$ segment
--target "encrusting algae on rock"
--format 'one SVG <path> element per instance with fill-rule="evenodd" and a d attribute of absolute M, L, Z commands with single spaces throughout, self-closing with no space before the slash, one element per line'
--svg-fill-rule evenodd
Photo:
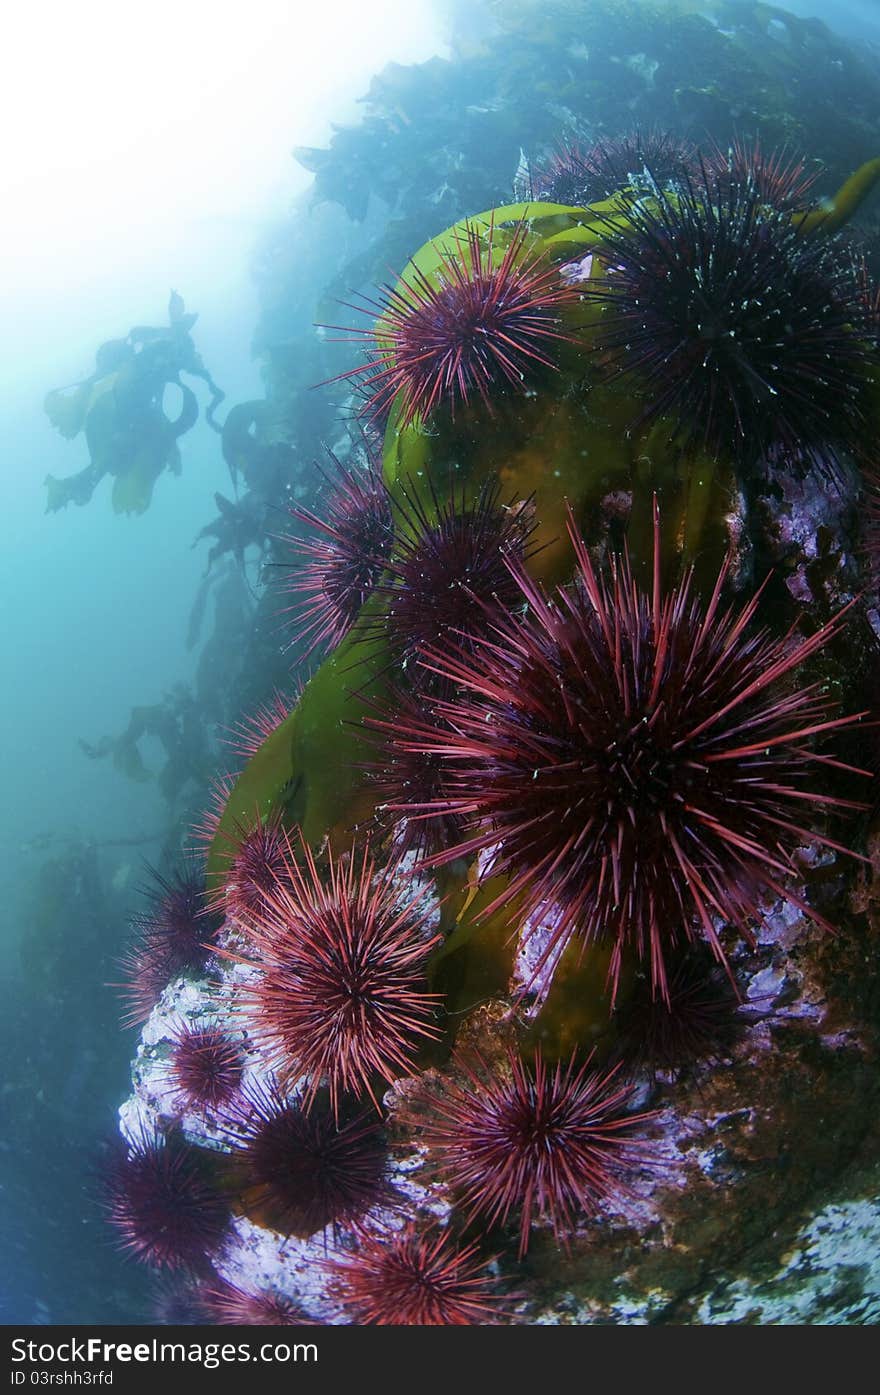
<path fill-rule="evenodd" d="M 880 359 L 864 274 L 838 229 L 880 176 L 880 161 L 864 166 L 825 209 L 772 205 L 737 170 L 759 147 L 715 166 L 689 152 L 669 176 L 584 207 L 540 201 L 504 206 L 459 222 L 417 252 L 399 280 L 356 306 L 371 323 L 338 331 L 365 346 L 365 364 L 350 373 L 365 421 L 385 429 L 381 459 L 327 469 L 327 515 L 297 513 L 320 540 L 297 544 L 288 611 L 311 647 L 332 646 L 289 712 L 277 705 L 262 740 L 206 824 L 206 891 L 214 913 L 226 912 L 204 979 L 174 978 L 147 1024 L 124 1121 L 137 1173 L 149 1171 L 146 1127 L 171 1127 L 182 1107 L 161 1061 L 204 1020 L 232 1032 L 244 1066 L 237 1097 L 184 1102 L 187 1146 L 211 1153 L 230 1212 L 229 1232 L 190 1264 L 193 1288 L 279 1297 L 311 1320 L 337 1322 L 646 1321 L 681 1310 L 704 1252 L 732 1262 L 739 1233 L 756 1238 L 755 1194 L 795 1108 L 784 1104 L 776 1037 L 787 1041 L 794 1097 L 805 1098 L 810 1053 L 844 1053 L 854 1075 L 864 1075 L 857 1022 L 826 1032 L 825 954 L 854 935 L 845 890 L 870 862 L 858 849 L 869 777 L 854 757 L 852 734 L 868 704 L 840 699 L 858 606 L 846 577 L 816 584 L 801 620 L 785 587 L 753 572 L 774 545 L 763 520 L 772 491 L 847 497 L 880 421 Z M 126 1203 L 123 1167 L 109 1207 L 136 1255 L 158 1254 Z M 171 1211 L 176 1174 L 160 1153 L 156 1172 Z"/>

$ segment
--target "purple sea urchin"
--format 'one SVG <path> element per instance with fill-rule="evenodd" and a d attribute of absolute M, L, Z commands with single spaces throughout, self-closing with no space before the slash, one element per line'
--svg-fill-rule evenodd
<path fill-rule="evenodd" d="M 110 1221 L 118 1230 L 121 1246 L 139 1260 L 167 1269 L 199 1269 L 208 1253 L 222 1242 L 229 1220 L 229 1206 L 212 1181 L 206 1153 L 188 1143 L 176 1132 L 165 1137 L 143 1132 L 130 1147 L 118 1148 L 105 1173 L 105 1207 Z"/>
<path fill-rule="evenodd" d="M 390 501 L 377 469 L 371 464 L 359 469 L 344 466 L 331 454 L 331 473 L 323 472 L 330 487 L 326 500 L 324 517 L 300 506 L 290 509 L 291 516 L 317 530 L 320 536 L 309 540 L 285 535 L 279 540 L 291 545 L 297 561 L 290 567 L 282 588 L 295 599 L 283 613 L 291 617 L 295 641 L 306 644 L 305 658 L 318 648 L 333 648 L 346 635 L 380 577 L 393 540 L 393 523 Z"/>
<path fill-rule="evenodd" d="M 316 1105 L 306 1113 L 298 1100 L 291 1099 L 275 1086 L 266 1083 L 248 1085 L 227 1109 L 225 1120 L 226 1135 L 241 1164 L 245 1208 L 259 1212 L 275 1230 L 305 1238 L 331 1225 L 355 1224 L 370 1206 L 387 1197 L 384 1142 L 378 1122 L 363 1113 L 338 1122 L 330 1108 Z"/>
<path fill-rule="evenodd" d="M 418 859 L 425 858 L 461 841 L 466 834 L 462 816 L 444 810 L 446 763 L 438 753 L 414 749 L 412 737 L 424 724 L 424 702 L 411 693 L 392 691 L 384 706 L 375 708 L 375 714 L 364 718 L 365 734 L 377 747 L 376 758 L 365 763 L 376 798 L 374 817 L 377 827 L 386 835 L 393 831 L 395 851 L 401 855 L 412 854 Z M 423 728 L 429 740 L 437 736 L 436 722 Z"/>
<path fill-rule="evenodd" d="M 376 619 L 373 630 L 382 637 L 395 661 L 411 674 L 411 680 L 417 684 L 427 676 L 413 661 L 424 647 L 470 646 L 475 636 L 486 632 L 488 624 L 486 607 L 491 601 L 505 606 L 516 603 L 519 590 L 507 564 L 509 560 L 525 561 L 535 553 L 530 541 L 536 526 L 533 501 L 514 498 L 502 503 L 500 485 L 486 482 L 471 498 L 452 479 L 447 499 L 440 499 L 432 485 L 426 500 L 413 484 L 401 484 L 395 506 L 399 518 L 398 541 L 377 591 L 386 601 L 384 613 Z"/>
<path fill-rule="evenodd" d="M 740 1011 L 740 998 L 727 973 L 702 947 L 691 947 L 673 957 L 667 968 L 667 997 L 656 995 L 649 974 L 638 974 L 624 1001 L 619 1004 L 612 1017 L 615 1053 L 631 1071 L 641 1070 L 678 1075 L 698 1065 L 714 1064 L 731 1050 L 749 1021 Z"/>
<path fill-rule="evenodd" d="M 655 199 L 631 205 L 625 225 L 606 220 L 603 246 L 604 278 L 586 294 L 603 309 L 596 340 L 617 374 L 629 376 L 645 397 L 639 423 L 668 416 L 676 439 L 748 468 L 779 452 L 802 462 L 856 449 L 863 433 L 865 385 L 870 375 L 870 358 L 855 260 L 844 244 L 831 237 L 801 234 L 788 214 L 765 206 L 756 190 L 733 188 L 720 197 L 706 171 L 673 195 L 660 192 Z"/>
<path fill-rule="evenodd" d="M 607 199 L 620 190 L 634 187 L 649 193 L 679 181 L 695 168 L 696 152 L 689 143 L 657 128 L 637 129 L 618 137 L 605 137 L 588 146 L 578 142 L 560 148 L 546 160 L 536 162 L 531 173 L 535 198 L 563 204 L 585 206 Z"/>
<path fill-rule="evenodd" d="M 691 144 L 666 131 L 653 127 L 646 129 L 636 129 L 621 136 L 601 139 L 583 153 L 584 193 L 590 203 L 608 198 L 619 190 L 632 187 L 646 194 L 671 187 L 676 187 L 694 172 L 697 162 L 696 151 Z"/>
<path fill-rule="evenodd" d="M 146 1020 L 164 988 L 171 979 L 182 973 L 204 973 L 211 950 L 210 945 L 220 927 L 221 919 L 208 904 L 202 877 L 195 866 L 187 864 L 167 877 L 150 868 L 154 885 L 143 889 L 151 902 L 150 909 L 132 919 L 132 941 L 119 963 L 125 979 L 121 987 L 127 1011 L 124 1021 L 129 1026 Z"/>
<path fill-rule="evenodd" d="M 586 149 L 580 142 L 574 141 L 560 145 L 549 155 L 533 162 L 531 169 L 531 184 L 533 197 L 543 201 L 570 206 L 581 206 L 589 201 L 588 188 L 588 173 L 586 163 Z"/>

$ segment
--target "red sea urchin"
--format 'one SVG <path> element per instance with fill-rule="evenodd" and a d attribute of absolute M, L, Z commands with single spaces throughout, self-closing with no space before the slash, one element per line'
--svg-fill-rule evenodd
<path fill-rule="evenodd" d="M 314 1325 L 305 1313 L 294 1303 L 282 1294 L 271 1290 L 247 1291 L 226 1280 L 222 1280 L 202 1290 L 200 1297 L 204 1314 L 210 1322 L 221 1325 L 246 1325 L 291 1326 Z"/>
<path fill-rule="evenodd" d="M 128 1009 L 124 1020 L 127 1025 L 136 1025 L 146 1020 L 170 980 L 184 973 L 204 973 L 211 950 L 210 945 L 223 920 L 208 904 L 202 877 L 195 866 L 188 864 L 166 877 L 154 869 L 150 869 L 155 885 L 145 890 L 152 904 L 149 910 L 134 917 L 132 921 L 132 942 L 119 963 L 125 980 L 121 987 Z"/>
<path fill-rule="evenodd" d="M 219 1026 L 192 1026 L 185 1023 L 175 1038 L 168 1070 L 169 1077 L 187 1106 L 215 1110 L 229 1101 L 241 1083 L 244 1064 L 244 1057 L 240 1045 Z"/>
<path fill-rule="evenodd" d="M 453 478 L 447 499 L 440 499 L 432 484 L 426 499 L 412 482 L 401 484 L 395 507 L 399 518 L 398 541 L 378 590 L 387 605 L 367 632 L 381 635 L 397 663 L 409 673 L 410 681 L 419 687 L 428 675 L 413 662 L 424 647 L 443 647 L 448 643 L 471 645 L 475 636 L 488 630 L 487 603 L 514 605 L 519 590 L 507 564 L 508 560 L 526 561 L 537 550 L 529 545 L 536 526 L 533 500 L 513 498 L 503 503 L 499 484 L 486 481 L 469 500 L 463 487 L 457 488 Z"/>
<path fill-rule="evenodd" d="M 256 810 L 251 820 L 233 819 L 228 829 L 220 829 L 220 843 L 229 845 L 230 859 L 224 877 L 211 896 L 211 907 L 229 916 L 240 926 L 249 928 L 262 913 L 266 895 L 275 888 L 286 867 L 286 835 L 282 826 L 280 810 L 272 810 L 264 818 Z"/>
<path fill-rule="evenodd" d="M 270 701 L 261 704 L 252 712 L 240 718 L 229 731 L 226 741 L 238 754 L 246 759 L 252 759 L 263 744 L 286 719 L 299 696 L 297 693 L 290 699 L 275 688 Z"/>
<path fill-rule="evenodd" d="M 430 277 L 412 263 L 406 280 L 382 288 L 380 298 L 350 307 L 379 318 L 371 330 L 346 332 L 368 345 L 368 363 L 341 376 L 358 378 L 367 398 L 365 414 L 382 418 L 396 398 L 403 426 L 428 415 L 441 403 L 455 410 L 477 396 L 491 412 L 495 395 L 504 390 L 527 391 L 541 370 L 554 367 L 553 346 L 572 337 L 563 326 L 562 311 L 579 300 L 579 291 L 561 279 L 558 269 L 526 251 L 530 227 L 523 221 L 503 237 L 491 222 L 487 228 L 470 223 L 456 233 L 454 246 L 437 251 L 437 269 Z"/>
<path fill-rule="evenodd" d="M 550 1071 L 537 1051 L 533 1069 L 510 1050 L 504 1077 L 464 1066 L 464 1083 L 449 1083 L 440 1106 L 441 1118 L 429 1131 L 429 1144 L 438 1152 L 446 1178 L 459 1193 L 468 1216 L 489 1225 L 505 1224 L 513 1213 L 520 1217 L 519 1257 L 527 1251 L 532 1223 L 540 1218 L 550 1224 L 558 1242 L 564 1244 L 579 1216 L 593 1214 L 601 1200 L 614 1190 L 626 1165 L 636 1161 L 641 1152 L 631 1139 L 632 1130 L 654 1116 L 625 1112 L 635 1087 L 618 1080 L 618 1066 L 603 1073 L 589 1069 L 590 1060 L 578 1067 L 574 1058 Z"/>
<path fill-rule="evenodd" d="M 384 705 L 376 705 L 374 715 L 364 718 L 365 735 L 377 748 L 377 759 L 364 763 L 375 797 L 374 820 L 383 836 L 393 835 L 393 848 L 401 856 L 412 854 L 420 860 L 461 841 L 466 834 L 462 816 L 448 813 L 444 810 L 446 764 L 438 754 L 415 749 L 410 738 L 424 722 L 424 699 L 408 692 L 392 689 Z M 437 734 L 436 721 L 426 729 L 429 739 Z M 398 743 L 401 732 L 405 738 Z"/>
<path fill-rule="evenodd" d="M 222 1242 L 229 1222 L 229 1206 L 211 1178 L 211 1158 L 176 1132 L 164 1137 L 144 1130 L 128 1148 L 123 1144 L 115 1149 L 104 1178 L 105 1208 L 110 1221 L 117 1229 L 122 1247 L 138 1260 L 166 1269 L 200 1269 L 208 1253 Z"/>
<path fill-rule="evenodd" d="M 331 454 L 333 474 L 324 476 L 330 487 L 322 517 L 308 509 L 293 507 L 290 516 L 318 530 L 320 537 L 309 540 L 285 535 L 278 540 L 290 544 L 298 561 L 290 568 L 282 589 L 296 598 L 284 613 L 292 617 L 295 642 L 306 643 L 305 658 L 318 648 L 332 649 L 343 639 L 357 618 L 360 609 L 376 585 L 393 541 L 393 523 L 390 501 L 378 470 L 371 463 L 359 469 L 344 466 Z"/>
<path fill-rule="evenodd" d="M 431 654 L 425 661 L 461 686 L 457 698 L 436 705 L 454 735 L 439 731 L 433 743 L 418 732 L 412 745 L 442 755 L 450 764 L 445 808 L 468 817 L 473 836 L 428 860 L 433 865 L 494 847 L 489 874 L 505 874 L 508 884 L 484 914 L 522 898 L 522 914 L 550 932 L 545 958 L 572 938 L 612 945 L 609 975 L 615 992 L 625 952 L 649 960 L 654 992 L 667 996 L 665 954 L 702 933 L 719 961 L 726 962 L 716 922 L 733 924 L 748 940 L 764 894 L 783 895 L 822 924 L 827 923 L 783 887 L 798 846 L 810 840 L 844 853 L 843 847 L 801 823 L 802 812 L 864 807 L 810 788 L 809 773 L 837 762 L 810 749 L 815 738 L 865 715 L 832 718 L 832 703 L 815 681 L 799 688 L 785 681 L 841 629 L 843 611 L 806 640 L 751 630 L 761 591 L 738 612 L 720 604 L 728 567 L 723 566 L 707 605 L 694 594 L 692 574 L 664 597 L 659 578 L 659 519 L 655 512 L 655 567 L 652 593 L 639 590 L 627 559 L 615 561 L 610 580 L 600 579 L 570 517 L 569 528 L 577 559 L 576 582 L 551 599 L 520 569 L 517 573 L 528 613 L 498 614 L 493 639 L 481 642 L 475 654 Z"/>
<path fill-rule="evenodd" d="M 375 1101 L 374 1078 L 390 1081 L 410 1071 L 417 1044 L 438 1035 L 430 1020 L 438 997 L 423 991 L 425 963 L 437 939 L 426 928 L 430 911 L 422 892 L 406 893 L 397 882 L 393 865 L 378 869 L 367 847 L 339 859 L 326 850 L 327 872 L 322 878 L 309 847 L 301 839 L 301 863 L 287 841 L 284 873 L 264 898 L 264 910 L 249 929 L 249 938 L 257 953 L 258 980 L 242 988 L 242 999 L 253 1017 L 255 1034 L 264 1039 L 274 1066 L 285 1080 L 308 1075 L 307 1106 L 325 1079 L 335 1110 L 342 1094 L 368 1095 Z"/>
<path fill-rule="evenodd" d="M 857 449 L 863 433 L 865 389 L 870 377 L 870 352 L 856 264 L 845 244 L 833 236 L 801 234 L 789 214 L 765 206 L 754 187 L 718 193 L 706 170 L 674 194 L 631 204 L 625 224 L 602 219 L 604 277 L 585 294 L 603 308 L 595 341 L 618 375 L 630 375 L 643 393 L 644 405 L 634 425 L 668 415 L 674 438 L 749 469 L 781 453 L 802 464 Z"/>
<path fill-rule="evenodd" d="M 279 1088 L 267 1083 L 252 1083 L 227 1110 L 225 1121 L 226 1136 L 242 1166 L 243 1193 L 247 1210 L 257 1209 L 273 1229 L 305 1238 L 331 1225 L 354 1224 L 373 1203 L 388 1199 L 389 1189 L 385 1174 L 386 1155 L 382 1133 L 375 1118 L 361 1114 L 339 1121 L 325 1104 L 304 1111 L 299 1100 L 288 1098 Z"/>
<path fill-rule="evenodd" d="M 802 209 L 809 204 L 812 191 L 821 173 L 821 166 L 809 170 L 803 160 L 783 149 L 766 151 L 757 135 L 751 143 L 737 137 L 726 151 L 715 145 L 711 153 L 708 174 L 713 185 L 723 194 L 735 189 L 745 192 L 754 191 L 761 202 L 777 209 L 788 210 Z"/>
<path fill-rule="evenodd" d="M 467 1325 L 491 1323 L 498 1317 L 487 1262 L 478 1257 L 476 1243 L 457 1250 L 440 1229 L 421 1232 L 411 1224 L 395 1234 L 364 1235 L 355 1254 L 328 1262 L 332 1290 L 355 1323 L 366 1325 Z"/>

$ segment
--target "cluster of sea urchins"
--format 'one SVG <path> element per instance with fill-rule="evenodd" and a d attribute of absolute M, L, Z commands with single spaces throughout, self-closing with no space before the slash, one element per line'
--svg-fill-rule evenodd
<path fill-rule="evenodd" d="M 334 462 L 327 516 L 295 511 L 320 537 L 295 546 L 304 566 L 290 576 L 291 612 L 307 652 L 354 637 L 381 652 L 387 697 L 366 703 L 377 833 L 341 854 L 285 829 L 280 810 L 229 826 L 208 818 L 204 833 L 226 843 L 227 885 L 209 903 L 233 929 L 218 945 L 214 924 L 202 942 L 245 970 L 237 1007 L 265 1076 L 241 1086 L 232 1044 L 209 1028 L 181 1033 L 171 1069 L 181 1099 L 218 1115 L 227 1149 L 221 1194 L 283 1235 L 347 1232 L 349 1251 L 329 1260 L 327 1286 L 353 1322 L 459 1323 L 493 1321 L 501 1315 L 481 1234 L 522 1257 L 538 1225 L 563 1247 L 651 1151 L 631 1074 L 640 1069 L 673 1073 L 734 1048 L 737 992 L 725 945 L 732 930 L 749 944 L 767 899 L 782 897 L 824 924 L 797 892 L 798 850 L 809 843 L 844 854 L 823 820 L 859 805 L 815 786 L 815 771 L 850 770 L 823 749 L 826 736 L 860 719 L 837 713 L 819 679 L 802 670 L 841 629 L 843 611 L 805 639 L 759 628 L 760 591 L 740 607 L 726 603 L 727 565 L 705 599 L 690 576 L 663 589 L 656 515 L 653 584 L 643 588 L 624 553 L 599 573 L 571 515 L 572 580 L 549 593 L 530 577 L 535 501 L 504 497 L 494 481 L 467 491 L 451 476 L 385 485 L 375 465 L 358 471 Z M 585 289 L 529 250 L 527 223 L 504 235 L 468 224 L 437 250 L 432 274 L 417 267 L 374 302 L 366 365 L 354 372 L 369 414 L 408 430 L 474 406 L 491 420 L 497 395 L 535 391 L 567 342 L 566 313 L 584 294 L 602 309 L 589 348 L 633 383 L 642 419 L 667 418 L 673 440 L 753 466 L 764 457 L 832 461 L 857 447 L 869 357 L 867 301 L 845 249 L 801 234 L 789 211 L 809 190 L 800 166 L 739 145 L 709 168 L 686 149 L 652 139 L 673 170 L 603 230 L 598 274 Z M 608 953 L 613 1046 L 596 1062 L 585 1046 L 561 1062 L 516 1047 L 450 1054 L 454 1030 L 429 979 L 439 941 L 434 872 L 468 866 L 471 893 L 488 884 L 475 923 L 506 914 L 534 964 L 532 982 L 510 987 L 509 1022 L 537 978 L 549 979 L 565 946 Z M 127 1246 L 141 1258 L 194 1271 L 223 1240 L 225 1222 L 197 1151 L 174 1134 L 137 1139 L 112 1173 L 109 1208 Z M 432 1061 L 423 1083 L 423 1144 L 453 1212 L 448 1232 L 393 1215 L 402 1208 L 383 1134 L 387 1087 Z M 210 1288 L 218 1319 L 263 1321 L 286 1300 L 222 1282 Z M 644 140 L 577 160 L 621 178 L 612 156 L 650 171 L 649 151 Z M 620 990 L 625 966 L 648 992 L 641 1028 L 626 1015 L 639 994 Z M 128 959 L 133 979 L 150 957 L 152 930 Z M 154 973 L 133 995 L 139 1018 L 155 996 Z M 286 715 L 278 705 L 259 719 L 267 735 Z"/>
<path fill-rule="evenodd" d="M 531 170 L 532 195 L 539 200 L 565 205 L 584 206 L 603 201 L 623 189 L 652 193 L 677 183 L 698 167 L 698 153 L 690 143 L 657 128 L 635 129 L 621 136 L 602 138 L 590 143 L 576 141 L 562 144 L 549 156 L 534 163 Z"/>

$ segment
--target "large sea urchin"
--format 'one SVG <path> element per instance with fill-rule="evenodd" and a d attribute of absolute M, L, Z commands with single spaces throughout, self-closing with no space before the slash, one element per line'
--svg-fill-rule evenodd
<path fill-rule="evenodd" d="M 577 559 L 576 582 L 551 599 L 520 569 L 516 570 L 528 613 L 498 614 L 493 639 L 480 642 L 475 653 L 432 653 L 425 661 L 461 686 L 456 698 L 436 704 L 447 726 L 431 741 L 419 730 L 412 745 L 442 755 L 450 765 L 444 809 L 468 816 L 473 836 L 428 860 L 435 864 L 491 848 L 490 872 L 506 875 L 506 887 L 483 914 L 522 899 L 522 914 L 550 931 L 546 957 L 573 937 L 613 945 L 609 974 L 615 991 L 625 951 L 649 961 L 654 990 L 667 997 L 665 952 L 702 934 L 723 963 L 718 922 L 735 925 L 747 939 L 766 892 L 802 904 L 784 885 L 798 846 L 811 840 L 842 852 L 840 845 L 801 823 L 810 811 L 860 807 L 810 787 L 811 771 L 837 762 L 812 750 L 814 739 L 859 717 L 832 717 L 832 703 L 815 681 L 798 688 L 786 680 L 840 630 L 844 611 L 802 641 L 751 630 L 760 591 L 739 612 L 721 607 L 727 567 L 723 566 L 707 605 L 695 595 L 691 575 L 664 597 L 659 576 L 659 519 L 655 512 L 654 590 L 640 591 L 626 558 L 614 563 L 610 580 L 599 579 L 571 518 L 568 524 Z"/>
<path fill-rule="evenodd" d="M 454 245 L 438 251 L 436 271 L 430 276 L 412 263 L 405 280 L 383 287 L 380 296 L 350 307 L 377 319 L 373 329 L 346 332 L 368 346 L 368 363 L 341 376 L 358 378 L 367 398 L 365 412 L 372 417 L 382 417 L 397 398 L 402 425 L 428 416 L 440 402 L 452 411 L 477 396 L 491 412 L 495 395 L 503 390 L 526 391 L 541 370 L 554 367 L 553 346 L 571 337 L 561 319 L 564 308 L 577 302 L 579 292 L 561 279 L 558 270 L 527 250 L 529 226 L 524 221 L 503 237 L 492 223 L 486 228 L 471 223 L 455 235 Z"/>
<path fill-rule="evenodd" d="M 368 1095 L 375 1100 L 374 1079 L 389 1081 L 410 1070 L 417 1044 L 438 1035 L 430 1021 L 437 998 L 424 991 L 424 965 L 437 939 L 426 929 L 430 912 L 423 895 L 403 892 L 395 877 L 393 865 L 378 869 L 367 847 L 337 860 L 328 848 L 326 873 L 323 877 L 308 846 L 301 840 L 300 860 L 287 841 L 284 872 L 264 897 L 264 908 L 249 928 L 249 938 L 258 954 L 259 977 L 241 991 L 257 1035 L 264 1039 L 274 1065 L 285 1080 L 308 1076 L 307 1105 L 326 1079 L 334 1109 L 343 1094 Z"/>
<path fill-rule="evenodd" d="M 618 374 L 632 375 L 645 400 L 638 423 L 669 415 L 674 438 L 746 467 L 782 453 L 802 463 L 856 449 L 864 426 L 863 406 L 870 356 L 856 264 L 850 251 L 836 238 L 801 233 L 788 213 L 765 206 L 756 188 L 732 185 L 720 194 L 707 170 L 699 180 L 688 180 L 675 195 L 659 192 L 655 199 L 631 204 L 625 224 L 606 219 L 603 246 L 604 278 L 586 294 L 603 308 L 596 340 Z"/>

